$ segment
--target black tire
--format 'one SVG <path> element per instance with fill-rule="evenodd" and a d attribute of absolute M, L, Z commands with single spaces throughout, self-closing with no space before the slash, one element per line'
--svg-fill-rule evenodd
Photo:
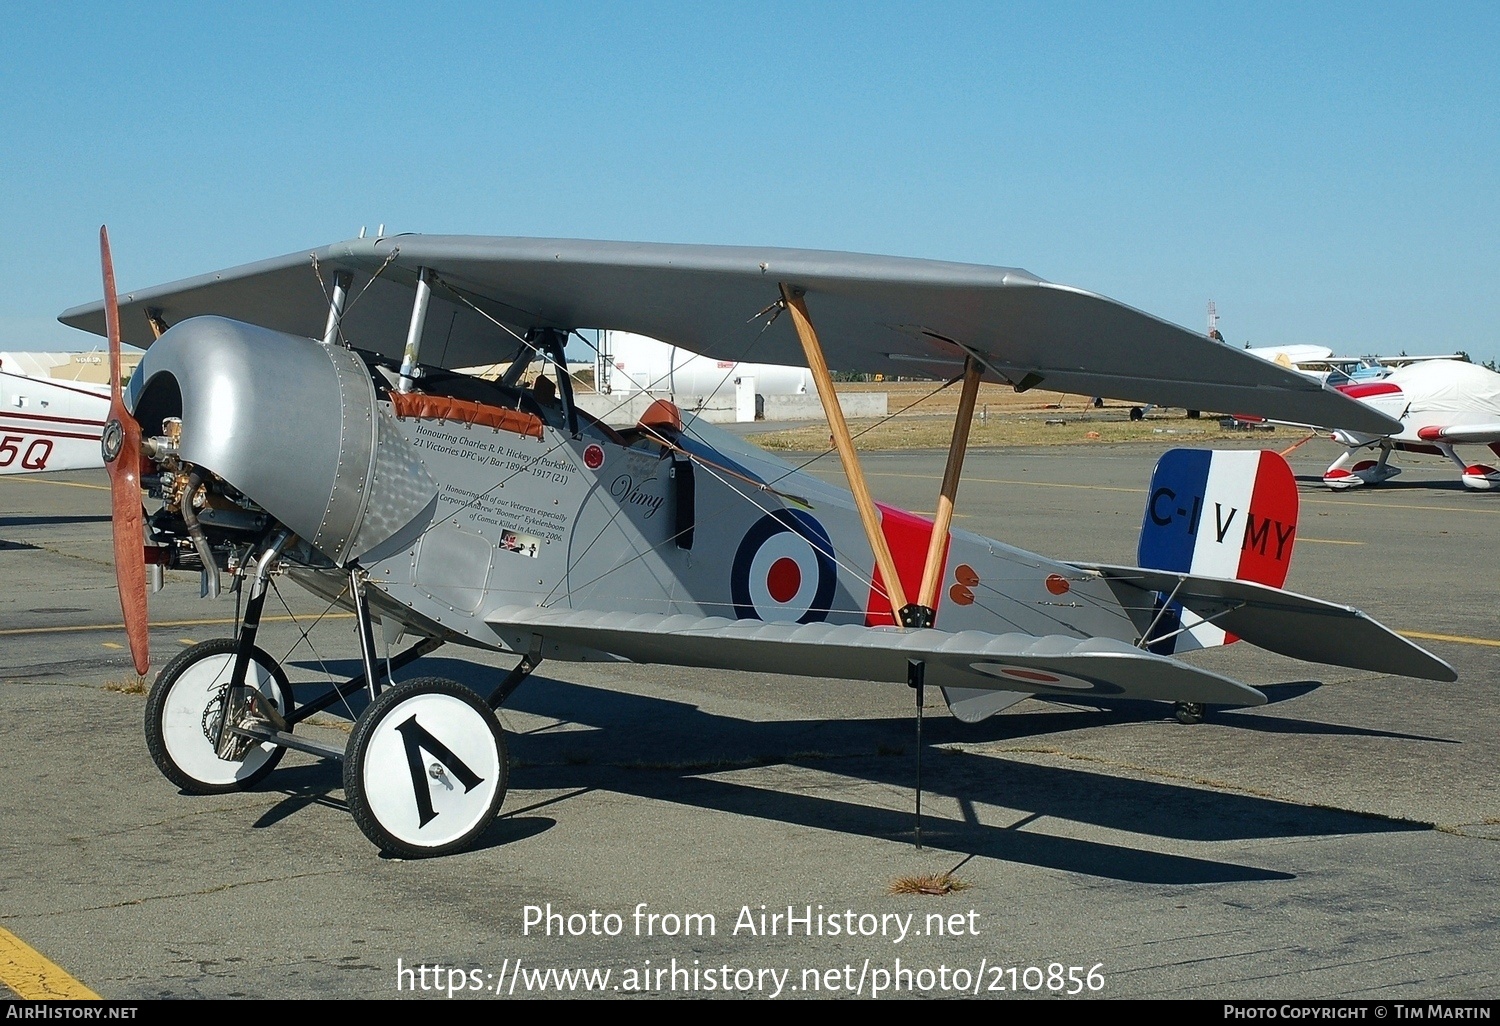
<path fill-rule="evenodd" d="M 208 688 L 217 688 L 219 702 L 230 681 L 237 644 L 234 639 L 222 638 L 199 643 L 175 656 L 159 673 L 148 694 L 145 711 L 145 733 L 148 752 L 162 774 L 185 791 L 195 794 L 229 793 L 251 788 L 276 768 L 285 751 L 278 746 L 253 746 L 240 764 L 217 759 L 206 729 L 214 699 L 206 693 Z M 292 691 L 284 671 L 274 659 L 257 647 L 252 650 L 252 662 L 266 672 L 266 679 L 278 692 L 271 696 L 284 715 L 292 709 Z M 202 744 L 208 747 L 205 755 L 191 729 L 191 714 L 196 710 L 201 726 Z M 256 673 L 253 665 L 250 671 L 252 681 Z"/>
<path fill-rule="evenodd" d="M 1205 717 L 1206 711 L 1204 704 L 1200 703 L 1179 702 L 1175 704 L 1174 713 L 1175 718 L 1182 724 L 1189 725 L 1201 723 Z"/>
<path fill-rule="evenodd" d="M 508 784 L 508 752 L 503 731 L 494 713 L 478 695 L 454 681 L 441 678 L 417 678 L 387 689 L 365 709 L 355 723 L 344 763 L 344 784 L 347 802 L 355 822 L 368 839 L 387 854 L 410 859 L 443 856 L 466 849 L 492 824 L 503 802 Z M 441 739 L 431 734 L 417 718 L 427 709 L 440 710 L 450 721 Z M 464 788 L 462 796 L 447 775 L 452 774 Z M 456 733 L 451 723 L 454 717 L 462 721 Z M 438 791 L 432 781 L 440 782 L 447 791 Z M 433 761 L 425 768 L 423 753 Z M 444 750 L 432 751 L 433 742 Z"/>

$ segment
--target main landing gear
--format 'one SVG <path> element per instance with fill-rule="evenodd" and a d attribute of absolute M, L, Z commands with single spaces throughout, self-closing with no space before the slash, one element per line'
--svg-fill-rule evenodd
<path fill-rule="evenodd" d="M 1204 703 L 1176 702 L 1174 709 L 1174 717 L 1182 724 L 1189 725 L 1201 723 L 1205 717 L 1206 709 Z"/>
<path fill-rule="evenodd" d="M 405 858 L 441 856 L 466 849 L 485 833 L 498 814 L 507 790 L 509 762 L 504 734 L 494 711 L 540 662 L 540 640 L 487 699 L 452 680 L 424 677 L 390 685 L 375 658 L 371 615 L 360 570 L 349 572 L 365 672 L 298 706 L 284 670 L 254 643 L 266 597 L 268 571 L 278 562 L 285 539 L 269 546 L 257 561 L 239 636 L 203 642 L 181 653 L 160 672 L 148 695 L 145 728 L 148 751 L 163 774 L 189 794 L 213 794 L 248 789 L 267 777 L 289 747 L 343 763 L 345 793 L 356 825 L 384 853 Z M 292 733 L 296 724 L 362 690 L 372 699 L 356 720 L 346 748 L 338 748 Z M 429 637 L 389 661 L 394 671 L 442 646 L 442 640 Z"/>
<path fill-rule="evenodd" d="M 184 650 L 160 672 L 148 695 L 145 716 L 146 747 L 159 770 L 175 784 L 191 794 L 224 793 L 253 787 L 277 766 L 286 749 L 267 743 L 245 742 L 223 759 L 216 750 L 227 697 L 231 688 L 239 645 L 234 639 L 213 639 Z M 249 664 L 244 671 L 242 689 L 255 695 L 251 701 L 284 717 L 291 704 L 291 689 L 283 670 L 269 655 L 252 645 L 248 650 Z"/>
<path fill-rule="evenodd" d="M 401 683 L 383 692 L 357 719 L 344 764 L 344 785 L 351 814 L 363 833 L 385 852 L 407 858 L 435 856 L 463 850 L 491 824 L 507 792 L 508 754 L 503 733 L 495 714 L 477 695 L 455 682 L 439 678 L 422 678 Z"/>

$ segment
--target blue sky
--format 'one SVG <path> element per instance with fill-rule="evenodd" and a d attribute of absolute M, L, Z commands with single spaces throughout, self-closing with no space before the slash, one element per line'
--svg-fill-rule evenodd
<path fill-rule="evenodd" d="M 108 222 L 123 290 L 344 239 L 383 222 L 387 230 L 817 247 L 1019 266 L 1202 330 L 1211 299 L 1233 344 L 1328 343 L 1341 353 L 1467 351 L 1482 360 L 1500 357 L 1500 4 L 1462 4 L 474 4 L 5 4 L 0 67 L 0 349 L 87 347 L 91 338 L 54 322 L 61 309 L 98 296 L 97 225 Z"/>

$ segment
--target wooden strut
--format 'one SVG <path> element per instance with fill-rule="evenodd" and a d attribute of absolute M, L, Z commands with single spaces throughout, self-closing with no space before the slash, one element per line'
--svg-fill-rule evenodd
<path fill-rule="evenodd" d="M 908 602 L 886 539 L 881 528 L 880 516 L 868 489 L 860 462 L 834 389 L 832 379 L 815 330 L 808 315 L 801 290 L 781 282 L 780 291 L 790 313 L 811 371 L 865 531 L 892 608 L 902 623 Z"/>
<path fill-rule="evenodd" d="M 940 493 L 917 603 L 926 610 L 934 610 L 940 584 L 946 547 L 982 372 L 982 365 L 970 354 L 966 358 L 961 396 Z"/>

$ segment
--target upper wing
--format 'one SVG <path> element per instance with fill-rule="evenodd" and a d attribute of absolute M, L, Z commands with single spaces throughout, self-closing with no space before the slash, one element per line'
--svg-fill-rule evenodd
<path fill-rule="evenodd" d="M 486 621 L 514 651 L 529 651 L 534 636 L 541 636 L 543 656 L 576 659 L 613 657 L 639 662 L 905 683 L 910 659 L 925 662 L 925 682 L 940 687 L 1056 695 L 1090 695 L 1243 706 L 1265 704 L 1263 693 L 1230 679 L 1111 639 L 909 630 L 815 623 L 805 625 L 682 615 L 666 616 L 513 606 L 495 610 Z"/>
<path fill-rule="evenodd" d="M 1452 667 L 1356 609 L 1255 583 L 1133 567 L 1090 564 L 1074 564 L 1104 576 L 1142 634 L 1152 627 L 1158 593 L 1170 593 L 1185 607 L 1256 646 L 1294 658 L 1435 680 L 1452 681 L 1458 678 Z"/>
<path fill-rule="evenodd" d="M 1248 412 L 1292 421 L 1335 424 L 1385 434 L 1397 429 L 1387 418 L 1326 389 L 1319 382 L 1095 294 L 1047 282 L 1019 269 L 811 250 L 532 239 L 411 235 L 344 242 L 123 295 L 120 304 L 126 342 L 150 345 L 149 310 L 170 324 L 198 314 L 218 314 L 297 334 L 320 337 L 328 314 L 325 289 L 337 269 L 355 274 L 343 330 L 362 347 L 397 356 L 403 348 L 417 273 L 426 267 L 438 276 L 423 335 L 423 361 L 451 368 L 495 362 L 508 335 L 474 308 L 518 330 L 535 326 L 611 328 L 645 334 L 717 359 L 803 365 L 805 359 L 789 317 L 763 331 L 755 316 L 778 301 L 780 282 L 803 289 L 830 366 L 842 370 L 945 378 L 960 373 L 966 350 L 983 360 L 990 380 L 1188 408 Z M 61 321 L 97 333 L 103 330 L 102 305 L 95 303 L 67 310 Z"/>

